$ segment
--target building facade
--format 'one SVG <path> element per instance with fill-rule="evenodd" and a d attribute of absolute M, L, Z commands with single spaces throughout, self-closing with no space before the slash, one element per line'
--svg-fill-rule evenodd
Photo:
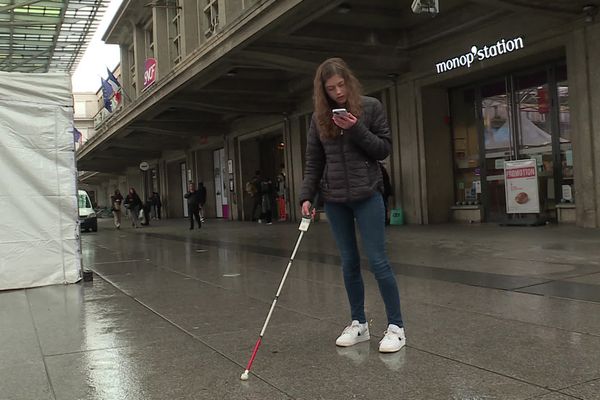
<path fill-rule="evenodd" d="M 78 152 L 79 169 L 98 172 L 111 177 L 94 183 L 108 188 L 122 184 L 160 193 L 168 217 L 181 217 L 187 213 L 183 198 L 186 181 L 204 182 L 208 189 L 207 216 L 250 220 L 253 201 L 243 189 L 256 170 L 273 179 L 284 168 L 290 219 L 297 218 L 297 194 L 301 185 L 306 138 L 311 116 L 312 79 L 317 66 L 328 57 L 339 56 L 346 60 L 362 81 L 365 93 L 381 100 L 386 108 L 393 138 L 393 151 L 387 163 L 394 190 L 392 207 L 402 207 L 407 223 L 424 224 L 457 221 L 506 222 L 507 216 L 505 161 L 534 159 L 539 202 L 535 220 L 556 220 L 588 227 L 600 227 L 600 68 L 600 25 L 597 17 L 598 1 L 517 2 L 505 0 L 441 0 L 438 15 L 412 13 L 410 0 L 356 0 L 342 1 L 292 0 L 158 0 L 148 4 L 125 0 L 104 36 L 107 42 L 121 46 L 121 81 L 126 95 L 121 109 L 103 120 L 94 136 Z M 141 161 L 150 164 L 147 172 L 139 169 Z M 524 215 L 510 214 L 511 221 Z"/>

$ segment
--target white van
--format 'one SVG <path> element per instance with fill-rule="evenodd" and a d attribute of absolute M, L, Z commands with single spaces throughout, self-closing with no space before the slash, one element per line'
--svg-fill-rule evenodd
<path fill-rule="evenodd" d="M 80 227 L 81 231 L 90 230 L 97 233 L 97 217 L 95 211 L 92 206 L 92 203 L 88 194 L 85 190 L 78 190 L 78 201 L 79 213 Z"/>

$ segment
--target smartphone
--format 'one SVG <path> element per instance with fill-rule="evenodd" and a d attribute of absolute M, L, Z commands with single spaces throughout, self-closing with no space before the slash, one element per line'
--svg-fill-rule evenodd
<path fill-rule="evenodd" d="M 348 111 L 344 108 L 339 108 L 337 109 L 333 109 L 332 112 L 334 115 L 344 117 L 348 115 Z"/>

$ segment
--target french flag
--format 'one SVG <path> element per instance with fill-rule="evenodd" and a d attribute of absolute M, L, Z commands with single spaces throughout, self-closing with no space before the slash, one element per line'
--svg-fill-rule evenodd
<path fill-rule="evenodd" d="M 112 87 L 114 93 L 114 97 L 117 103 L 120 103 L 122 98 L 121 94 L 122 88 L 121 84 L 119 82 L 112 72 L 111 72 L 109 68 L 107 67 L 108 76 L 107 81 Z"/>

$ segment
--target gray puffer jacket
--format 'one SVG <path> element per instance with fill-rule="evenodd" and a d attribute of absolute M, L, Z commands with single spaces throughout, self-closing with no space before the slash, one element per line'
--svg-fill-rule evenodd
<path fill-rule="evenodd" d="M 383 184 L 381 172 L 377 162 L 384 159 L 390 154 L 391 142 L 388 123 L 382 105 L 377 99 L 369 97 L 362 97 L 362 114 L 355 125 L 348 130 L 342 131 L 340 135 L 333 139 L 321 139 L 318 131 L 316 119 L 313 114 L 311 125 L 308 133 L 304 179 L 299 200 L 301 204 L 306 200 L 312 201 L 318 189 L 321 193 L 322 200 L 329 202 L 347 202 L 360 200 L 368 198 L 377 192 L 383 192 Z"/>

